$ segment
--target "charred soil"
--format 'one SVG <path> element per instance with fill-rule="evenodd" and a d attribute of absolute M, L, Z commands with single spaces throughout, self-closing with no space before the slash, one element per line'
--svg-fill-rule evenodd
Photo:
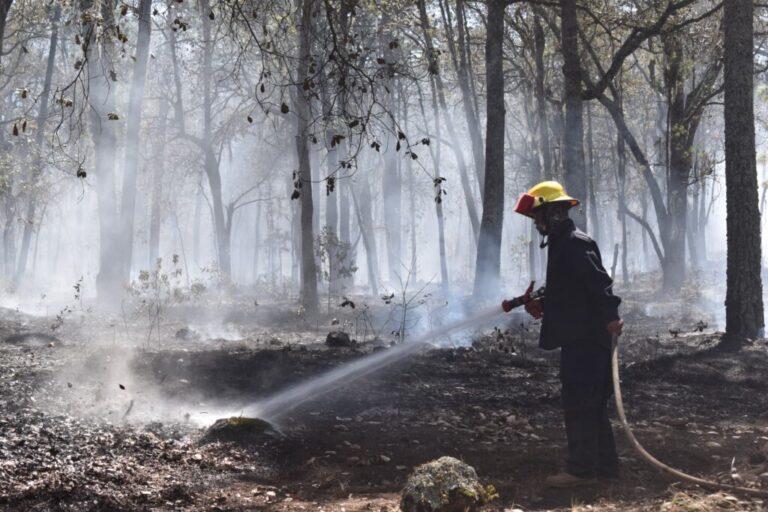
<path fill-rule="evenodd" d="M 532 347 L 533 333 L 515 329 L 495 332 L 476 342 L 474 348 L 431 350 L 285 413 L 275 426 L 283 436 L 268 436 L 248 445 L 205 441 L 205 428 L 193 419 L 208 414 L 212 424 L 219 416 L 203 404 L 245 404 L 365 354 L 370 347 L 329 349 L 321 342 L 304 345 L 259 347 L 236 343 L 227 346 L 138 350 L 122 356 L 114 350 L 75 344 L 3 344 L 0 348 L 0 507 L 9 510 L 311 510 L 392 510 L 398 507 L 400 490 L 413 467 L 442 456 L 453 456 L 473 466 L 484 484 L 494 485 L 500 496 L 487 509 L 519 508 L 525 510 L 569 509 L 582 503 L 613 510 L 683 510 L 695 499 L 711 508 L 760 509 L 761 502 L 708 493 L 674 483 L 637 459 L 618 432 L 623 478 L 576 492 L 544 489 L 544 476 L 561 469 L 564 449 L 556 359 Z M 718 340 L 714 333 L 648 335 L 650 331 L 637 331 L 625 339 L 623 379 L 629 415 L 640 441 L 667 463 L 694 474 L 743 485 L 768 486 L 768 358 L 764 341 L 758 341 L 736 356 L 709 350 Z M 152 396 L 101 378 L 95 369 L 121 356 L 135 381 L 156 390 Z M 144 401 L 162 399 L 159 403 L 188 403 L 188 420 L 149 421 L 139 414 Z M 101 416 L 72 409 L 78 388 L 87 388 L 117 397 Z M 67 366 L 87 358 L 93 380 L 67 381 Z"/>

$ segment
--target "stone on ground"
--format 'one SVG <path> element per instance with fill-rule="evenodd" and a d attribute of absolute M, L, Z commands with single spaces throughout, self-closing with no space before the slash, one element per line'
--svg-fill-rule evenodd
<path fill-rule="evenodd" d="M 329 347 L 337 348 L 342 347 L 351 347 L 353 343 L 348 333 L 341 331 L 332 331 L 327 335 L 325 344 Z"/>
<path fill-rule="evenodd" d="M 495 491 L 492 486 L 484 487 L 480 482 L 474 468 L 452 457 L 446 456 L 416 467 L 408 479 L 402 493 L 400 507 L 403 512 L 456 512 L 475 511 L 495 497 Z"/>
<path fill-rule="evenodd" d="M 183 327 L 175 333 L 175 338 L 181 340 L 188 341 L 197 339 L 199 337 L 195 331 L 187 327 Z"/>
<path fill-rule="evenodd" d="M 268 422 L 257 418 L 237 417 L 218 419 L 214 424 L 209 427 L 199 442 L 203 444 L 215 442 L 234 443 L 244 446 L 248 445 L 263 444 L 267 442 L 281 439 L 285 436 L 278 431 Z"/>

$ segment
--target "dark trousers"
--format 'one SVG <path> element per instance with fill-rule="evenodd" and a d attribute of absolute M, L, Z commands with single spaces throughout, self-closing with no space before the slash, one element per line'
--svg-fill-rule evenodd
<path fill-rule="evenodd" d="M 618 476 L 618 461 L 612 429 L 608 417 L 608 402 L 612 393 L 610 370 L 610 351 L 604 347 L 589 343 L 580 343 L 564 347 L 561 353 L 561 368 L 562 396 L 568 447 L 567 470 L 572 475 L 587 478 L 600 476 L 609 477 Z"/>

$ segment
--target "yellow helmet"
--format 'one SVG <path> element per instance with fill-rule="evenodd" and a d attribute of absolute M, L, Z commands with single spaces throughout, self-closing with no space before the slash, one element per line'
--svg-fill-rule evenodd
<path fill-rule="evenodd" d="M 562 202 L 567 203 L 572 207 L 579 204 L 578 200 L 567 195 L 563 186 L 559 183 L 555 181 L 544 181 L 534 186 L 527 192 L 520 196 L 515 207 L 517 213 L 531 217 L 534 210 L 543 205 Z"/>

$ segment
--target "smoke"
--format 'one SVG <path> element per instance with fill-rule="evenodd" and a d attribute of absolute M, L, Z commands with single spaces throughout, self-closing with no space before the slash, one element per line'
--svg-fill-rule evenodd
<path fill-rule="evenodd" d="M 99 175 L 88 117 L 71 117 L 55 135 L 51 121 L 45 129 L 38 218 L 23 219 L 24 203 L 11 205 L 10 198 L 27 196 L 24 179 L 10 180 L 2 273 L 8 286 L 18 255 L 18 236 L 25 223 L 36 226 L 23 283 L 0 297 L 0 306 L 53 322 L 61 315 L 66 333 L 80 344 L 95 342 L 82 351 L 68 353 L 44 398 L 51 410 L 115 421 L 149 421 L 200 422 L 227 409 L 191 392 L 187 382 L 136 370 L 146 358 L 140 347 L 149 338 L 153 350 L 194 342 L 151 330 L 154 324 L 189 328 L 197 350 L 213 346 L 210 340 L 245 343 L 259 334 L 299 338 L 298 316 L 294 314 L 300 279 L 298 235 L 300 230 L 298 202 L 291 200 L 296 169 L 294 112 L 282 100 L 291 95 L 267 80 L 257 97 L 276 104 L 269 113 L 253 102 L 255 83 L 263 86 L 264 62 L 251 41 L 243 45 L 218 24 L 212 58 L 216 77 L 199 75 L 202 47 L 200 14 L 180 3 L 157 15 L 184 23 L 184 38 L 171 42 L 174 32 L 160 23 L 153 27 L 145 98 L 141 113 L 140 156 L 126 151 L 127 108 L 134 65 L 130 57 L 102 63 L 118 77 L 110 83 L 116 114 L 101 121 L 116 132 L 104 153 L 116 156 L 113 186 L 105 198 L 110 205 L 124 192 L 126 170 L 137 156 L 139 163 L 130 281 L 116 309 L 103 319 L 103 305 L 96 293 L 96 279 L 101 271 L 100 250 L 108 242 L 100 231 Z M 452 100 L 446 113 L 432 108 L 428 94 L 431 72 L 397 75 L 399 92 L 380 97 L 399 104 L 393 118 L 402 134 L 385 130 L 374 120 L 367 124 L 371 141 L 347 132 L 334 157 L 323 142 L 310 145 L 315 237 L 328 220 L 329 211 L 337 210 L 339 235 L 346 228 L 355 268 L 345 279 L 345 288 L 328 300 L 332 317 L 345 296 L 366 296 L 373 285 L 394 295 L 387 321 L 375 320 L 380 337 L 419 341 L 435 330 L 444 334 L 427 342 L 442 347 L 467 347 L 481 324 L 454 333 L 440 330 L 473 317 L 466 297 L 473 288 L 477 243 L 467 204 L 483 209 L 477 170 L 470 163 L 464 175 L 459 160 L 472 161 L 471 129 L 482 131 L 482 103 L 475 124 L 467 126 L 463 106 Z M 725 208 L 722 164 L 715 165 L 708 180 L 706 241 L 700 271 L 689 270 L 689 283 L 679 296 L 657 297 L 659 262 L 648 234 L 637 222 L 627 218 L 627 244 L 614 255 L 615 244 L 623 239 L 615 171 L 615 127 L 607 115 L 596 115 L 589 135 L 595 141 L 594 194 L 587 230 L 600 241 L 605 268 L 619 276 L 625 254 L 631 281 L 616 290 L 642 304 L 644 315 L 664 318 L 671 310 L 690 321 L 705 317 L 713 329 L 724 326 Z M 500 280 L 486 285 L 494 301 L 520 294 L 532 279 L 544 285 L 545 257 L 527 219 L 512 212 L 516 196 L 528 187 L 533 176 L 562 180 L 562 169 L 533 169 L 541 159 L 529 92 L 521 84 L 504 98 L 508 110 Z M 231 260 L 231 275 L 223 275 L 214 220 L 215 203 L 204 156 L 215 154 Z M 639 172 L 627 172 L 628 207 L 658 233 L 658 221 Z M 73 62 L 82 61 L 81 44 L 61 48 L 51 88 L 68 101 Z M 658 116 L 657 104 L 634 92 L 626 97 L 627 110 L 638 108 L 635 123 Z M 40 69 L 28 66 L 8 85 L 20 90 L 40 81 Z M 448 283 L 442 283 L 437 204 L 442 205 Z M 719 121 L 707 120 L 697 151 L 716 146 Z M 215 108 L 206 116 L 201 105 L 200 83 L 208 79 L 213 87 Z M 21 161 L 30 148 L 23 134 L 9 148 L 7 158 Z M 157 286 L 141 290 L 140 277 L 157 268 L 157 258 L 163 260 Z M 131 47 L 136 41 L 136 21 L 130 16 L 119 19 Z M 215 145 L 208 154 L 201 149 L 203 124 L 208 119 Z M 262 311 L 271 303 L 286 310 L 278 327 Z M 31 40 L 28 58 L 43 62 L 48 48 Z M 328 263 L 320 260 L 320 291 L 327 290 Z M 73 40 L 78 23 L 62 24 L 62 38 Z M 553 140 L 560 136 L 556 112 L 548 111 Z M 278 38 L 275 51 L 294 48 L 288 38 Z M 28 114 L 7 103 L 9 120 Z M 664 159 L 651 153 L 657 142 L 642 142 L 655 163 Z M 475 14 L 469 12 L 468 28 L 483 26 Z M 372 34 L 359 33 L 362 44 L 373 43 Z M 457 134 L 447 142 L 447 121 Z M 419 67 L 421 48 L 415 51 L 412 64 Z M 88 110 L 79 98 L 72 111 Z M 366 301 L 382 306 L 380 297 L 365 297 Z M 240 311 L 234 320 L 224 313 L 227 309 Z M 324 140 L 319 123 L 312 137 Z M 768 180 L 768 169 L 762 161 L 762 181 Z M 663 186 L 664 169 L 654 170 Z M 237 50 L 248 47 L 253 53 L 241 56 Z M 373 241 L 367 255 L 365 236 Z M 759 124 L 758 142 L 766 139 Z M 439 29 L 433 36 L 444 45 Z M 8 34 L 28 32 L 14 27 Z M 407 294 L 400 296 L 407 276 Z"/>
<path fill-rule="evenodd" d="M 54 376 L 38 392 L 36 398 L 39 407 L 50 414 L 63 414 L 111 424 L 144 424 L 154 422 L 184 424 L 194 427 L 206 426 L 230 411 L 233 406 L 206 399 L 202 392 L 193 390 L 190 382 L 170 372 L 165 375 L 154 375 L 144 366 L 148 360 L 146 353 L 138 349 L 106 346 L 84 350 L 80 349 L 66 352 Z M 177 365 L 183 368 L 185 361 L 180 357 Z"/>

